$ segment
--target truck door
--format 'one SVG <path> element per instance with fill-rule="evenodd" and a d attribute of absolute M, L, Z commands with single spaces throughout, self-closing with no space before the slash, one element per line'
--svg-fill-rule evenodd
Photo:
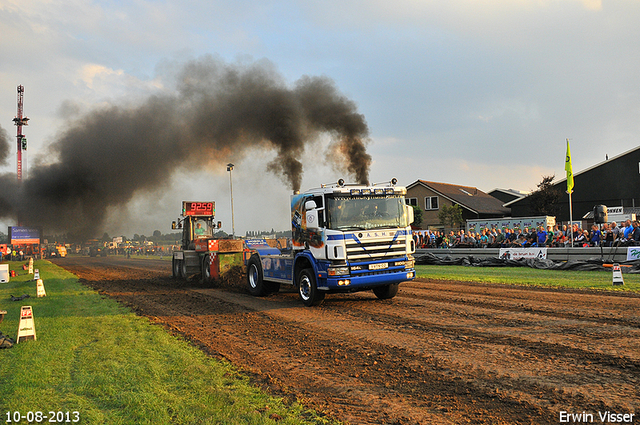
<path fill-rule="evenodd" d="M 324 230 L 325 226 L 324 217 L 324 204 L 322 196 L 309 197 L 309 199 L 304 203 L 308 240 L 307 242 L 308 248 L 316 259 L 324 259 L 325 255 L 324 251 L 325 247 L 325 234 Z"/>

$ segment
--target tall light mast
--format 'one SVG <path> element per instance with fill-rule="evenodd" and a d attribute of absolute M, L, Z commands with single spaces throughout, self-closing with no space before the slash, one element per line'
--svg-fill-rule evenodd
<path fill-rule="evenodd" d="M 14 123 L 17 127 L 17 178 L 18 182 L 22 182 L 22 151 L 27 149 L 27 140 L 22 133 L 22 127 L 28 125 L 29 118 L 23 116 L 23 106 L 24 86 L 20 85 L 17 88 L 17 104 L 18 102 L 17 116 L 13 119 Z"/>

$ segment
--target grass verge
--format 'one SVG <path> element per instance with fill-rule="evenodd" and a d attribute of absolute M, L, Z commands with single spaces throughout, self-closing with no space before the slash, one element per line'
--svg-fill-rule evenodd
<path fill-rule="evenodd" d="M 27 412 L 40 412 L 50 417 L 50 412 L 79 412 L 68 417 L 71 424 L 77 418 L 81 424 L 314 424 L 336 423 L 296 403 L 289 404 L 258 389 L 228 363 L 208 357 L 187 342 L 171 335 L 116 303 L 81 285 L 76 277 L 46 261 L 34 262 L 43 280 L 47 297 L 37 298 L 34 277 L 19 269 L 20 274 L 8 283 L 0 283 L 0 309 L 8 312 L 0 326 L 0 331 L 16 340 L 21 305 L 32 305 L 37 340 L 20 342 L 9 349 L 0 349 L 0 422 L 14 423 L 16 411 L 23 416 L 21 423 L 27 423 Z M 15 302 L 10 301 L 10 295 L 18 296 L 29 294 L 30 298 Z M 14 262 L 10 264 L 12 271 L 22 265 Z"/>
<path fill-rule="evenodd" d="M 624 285 L 618 286 L 612 286 L 612 271 L 571 271 L 534 269 L 525 267 L 482 267 L 417 265 L 416 268 L 417 278 L 423 278 L 441 280 L 450 280 L 502 284 L 511 284 L 558 288 L 587 289 L 626 292 L 640 292 L 640 275 L 623 273 Z"/>

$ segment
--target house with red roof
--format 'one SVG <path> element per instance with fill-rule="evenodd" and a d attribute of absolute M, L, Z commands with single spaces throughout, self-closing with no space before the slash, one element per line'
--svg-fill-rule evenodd
<path fill-rule="evenodd" d="M 471 219 L 498 218 L 510 215 L 510 209 L 503 206 L 503 201 L 484 192 L 475 187 L 421 180 L 417 181 L 407 186 L 407 203 L 419 207 L 423 212 L 422 223 L 414 223 L 414 227 L 424 229 L 445 229 L 440 222 L 438 215 L 443 206 L 461 205 L 463 221 L 460 226 L 464 227 L 464 222 Z"/>

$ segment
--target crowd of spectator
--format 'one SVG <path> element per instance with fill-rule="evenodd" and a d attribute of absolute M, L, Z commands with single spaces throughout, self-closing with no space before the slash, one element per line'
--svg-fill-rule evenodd
<path fill-rule="evenodd" d="M 616 222 L 592 225 L 590 230 L 580 228 L 577 223 L 573 225 L 573 232 L 564 224 L 561 228 L 559 225 L 535 228 L 513 229 L 505 228 L 483 229 L 479 232 L 459 230 L 458 232 L 451 231 L 447 233 L 436 230 L 414 231 L 413 238 L 418 248 L 450 248 L 463 247 L 467 248 L 486 247 L 502 248 L 525 247 L 545 247 L 632 246 L 640 246 L 640 224 L 636 221 L 627 220 L 619 226 Z"/>

